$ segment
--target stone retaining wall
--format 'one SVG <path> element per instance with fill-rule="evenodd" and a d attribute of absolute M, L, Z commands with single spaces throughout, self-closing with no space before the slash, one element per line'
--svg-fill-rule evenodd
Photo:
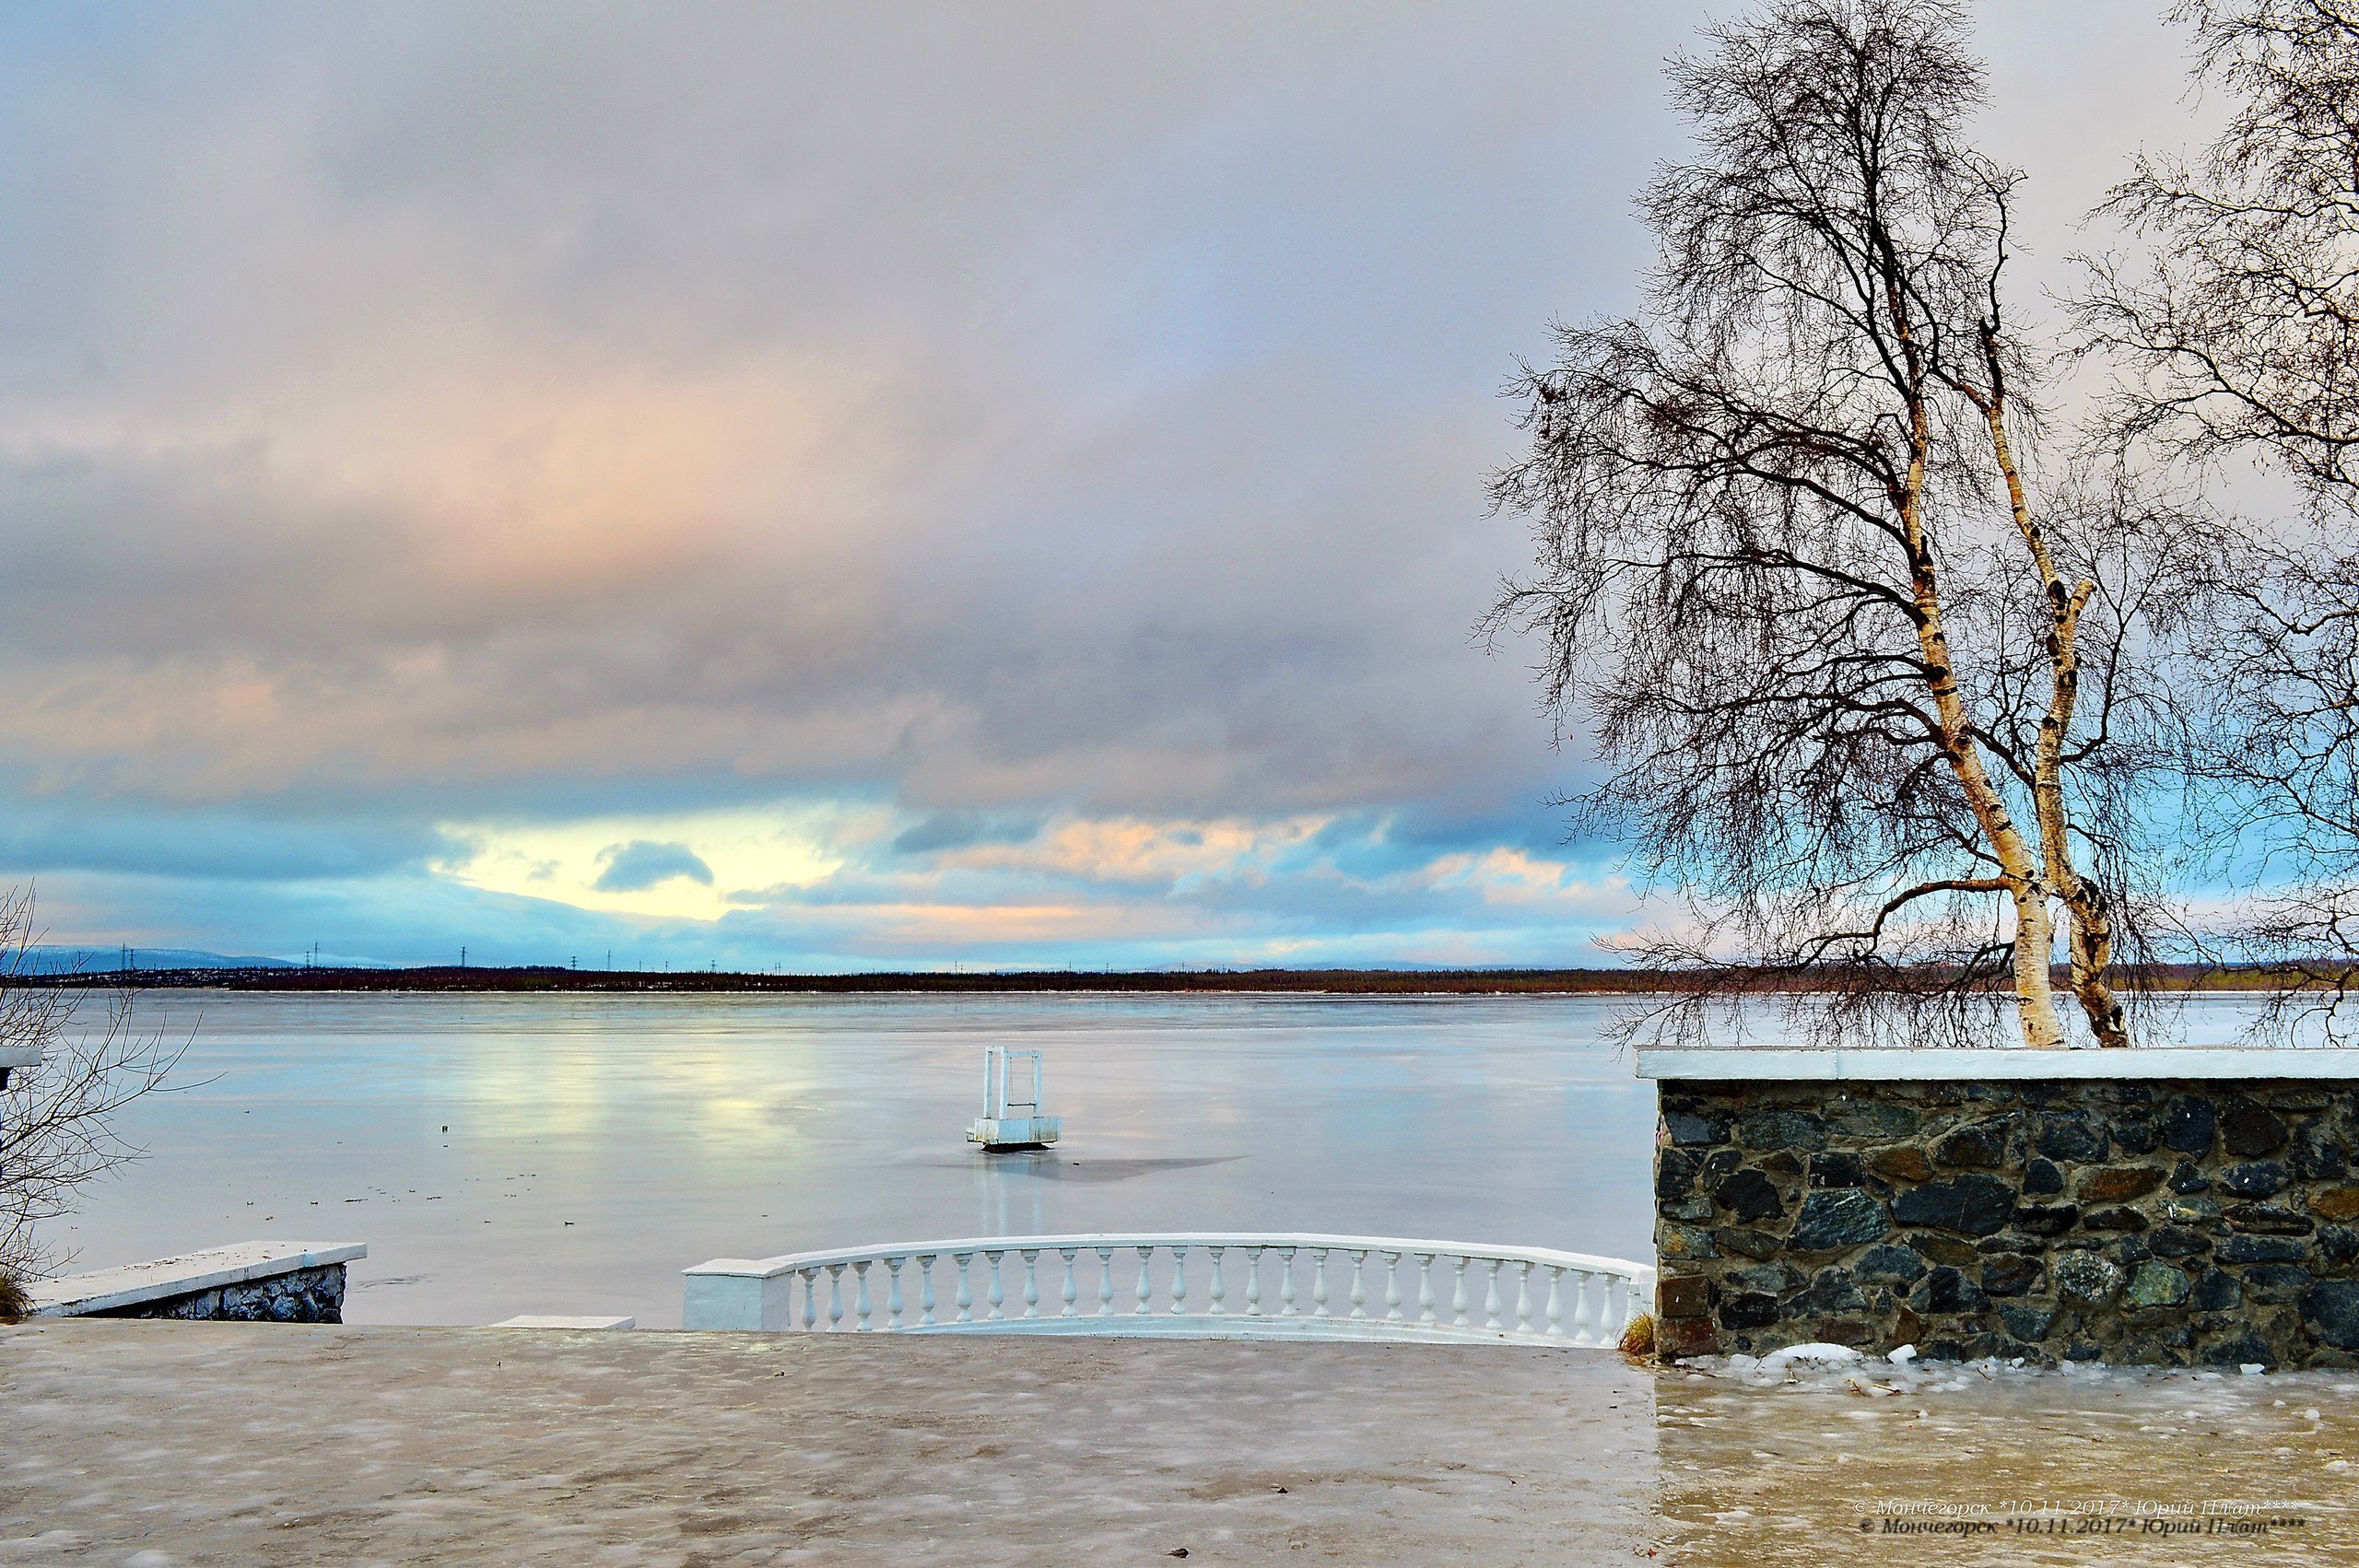
<path fill-rule="evenodd" d="M 1823 1340 L 1883 1352 L 1910 1342 L 1930 1358 L 2018 1357 L 2168 1364 L 2359 1366 L 2359 1089 L 2346 1082 L 2039 1080 L 1999 1082 L 1662 1082 L 1656 1169 L 1659 1344 L 1666 1356 L 1748 1352 Z"/>
<path fill-rule="evenodd" d="M 346 1267 L 341 1262 L 178 1295 L 146 1301 L 88 1314 L 92 1316 L 341 1324 Z"/>

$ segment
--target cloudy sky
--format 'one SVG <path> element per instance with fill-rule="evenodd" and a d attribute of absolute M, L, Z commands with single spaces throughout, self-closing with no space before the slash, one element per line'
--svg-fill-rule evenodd
<path fill-rule="evenodd" d="M 52 940 L 387 960 L 782 965 L 1597 963 L 1596 939 L 1646 917 L 1603 845 L 1569 843 L 1548 798 L 1579 783 L 1579 748 L 1551 749 L 1520 649 L 1486 656 L 1468 633 L 1523 537 L 1482 506 L 1484 473 L 1513 451 L 1499 384 L 1551 319 L 1629 308 L 1647 247 L 1627 200 L 1680 135 L 1661 103 L 1660 62 L 1725 6 L 1569 0 L 1482 4 L 465 4 L 13 6 L 0 24 L 0 881 L 34 881 Z M 2180 145 L 2199 121 L 2159 0 L 1980 6 L 1996 88 L 1986 143 L 2028 169 L 2032 264 L 2060 283 L 2077 216 L 2140 144 Z"/>

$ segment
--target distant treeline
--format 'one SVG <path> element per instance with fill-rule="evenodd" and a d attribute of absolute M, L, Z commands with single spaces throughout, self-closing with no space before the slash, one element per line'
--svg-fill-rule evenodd
<path fill-rule="evenodd" d="M 1259 969 L 1111 972 L 1062 970 L 932 971 L 792 975 L 720 971 L 617 971 L 534 965 L 506 967 L 443 965 L 420 967 L 143 968 L 19 976 L 9 983 L 27 986 L 217 989 L 252 991 L 719 993 L 861 993 L 1195 992 L 1346 994 L 1627 994 L 1684 990 L 1707 983 L 1704 977 L 1626 969 Z M 2168 989 L 2252 989 L 2318 982 L 2290 970 L 2186 965 L 2157 966 L 2143 972 L 2148 984 Z M 1766 991 L 1818 989 L 1807 977 L 1789 973 L 1759 978 L 1752 988 Z M 1719 974 L 1708 982 L 1725 987 L 1729 977 Z"/>

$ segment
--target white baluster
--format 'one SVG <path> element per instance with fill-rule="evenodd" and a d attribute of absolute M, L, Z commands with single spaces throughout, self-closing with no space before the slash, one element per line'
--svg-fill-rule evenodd
<path fill-rule="evenodd" d="M 1151 1256 L 1155 1248 L 1150 1245 L 1136 1247 L 1139 1257 L 1139 1270 L 1135 1290 L 1134 1315 L 1145 1315 L 1151 1312 Z"/>
<path fill-rule="evenodd" d="M 844 1312 L 841 1295 L 840 1277 L 845 1266 L 839 1263 L 827 1266 L 829 1280 L 829 1305 L 828 1309 L 829 1331 L 835 1331 L 839 1327 Z"/>
<path fill-rule="evenodd" d="M 1328 1295 L 1328 1283 L 1326 1271 L 1327 1249 L 1315 1247 L 1310 1250 L 1313 1284 L 1313 1317 L 1323 1318 L 1331 1316 L 1327 1308 Z"/>
<path fill-rule="evenodd" d="M 1185 1260 L 1188 1248 L 1185 1245 L 1174 1245 L 1169 1248 L 1172 1258 L 1171 1289 L 1172 1302 L 1170 1312 L 1174 1315 L 1184 1315 L 1186 1306 L 1187 1284 L 1185 1270 Z"/>
<path fill-rule="evenodd" d="M 856 1260 L 852 1266 L 856 1279 L 856 1291 L 854 1307 L 854 1331 L 867 1331 L 870 1328 L 871 1312 L 868 1278 L 871 1260 Z"/>
<path fill-rule="evenodd" d="M 816 1293 L 818 1270 L 807 1268 L 798 1271 L 803 1286 L 803 1304 L 802 1327 L 807 1332 L 814 1328 L 816 1314 Z"/>
<path fill-rule="evenodd" d="M 889 1277 L 887 1308 L 888 1321 L 886 1327 L 889 1329 L 897 1329 L 902 1327 L 900 1319 L 904 1309 L 900 1272 L 908 1258 L 897 1256 L 886 1258 Z"/>
<path fill-rule="evenodd" d="M 1462 1328 L 1468 1325 L 1465 1271 L 1469 1259 L 1462 1255 L 1452 1257 L 1454 1282 L 1452 1299 L 1452 1326 Z"/>
<path fill-rule="evenodd" d="M 1281 1316 L 1289 1318 L 1297 1316 L 1295 1267 L 1296 1249 L 1290 1246 L 1281 1248 Z"/>
<path fill-rule="evenodd" d="M 1532 1304 L 1529 1278 L 1531 1267 L 1530 1260 L 1517 1260 L 1518 1279 L 1515 1311 L 1515 1331 L 1519 1333 L 1532 1333 Z"/>
<path fill-rule="evenodd" d="M 990 1269 L 990 1282 L 987 1293 L 989 1307 L 986 1320 L 996 1321 L 1005 1318 L 1003 1308 L 1004 1297 L 1001 1268 L 1004 1254 L 1003 1249 L 987 1249 L 984 1254 Z"/>
<path fill-rule="evenodd" d="M 1021 1251 L 1024 1266 L 1024 1295 L 1025 1309 L 1022 1315 L 1025 1319 L 1038 1317 L 1039 1289 L 1037 1280 L 1038 1248 L 1027 1248 Z"/>
<path fill-rule="evenodd" d="M 1562 1306 L 1560 1296 L 1563 1270 L 1561 1266 L 1550 1265 L 1549 1270 L 1549 1283 L 1545 1306 L 1546 1336 L 1558 1340 L 1563 1337 Z"/>
<path fill-rule="evenodd" d="M 1111 1316 L 1114 1288 L 1111 1266 L 1112 1247 L 1100 1246 L 1095 1249 L 1100 1267 L 1098 1288 L 1098 1316 Z"/>
<path fill-rule="evenodd" d="M 1077 1247 L 1065 1247 L 1059 1249 L 1063 1268 L 1062 1293 L 1062 1307 L 1060 1316 L 1072 1317 L 1076 1316 L 1075 1305 L 1076 1293 L 1074 1266 Z"/>
<path fill-rule="evenodd" d="M 1420 1253 L 1416 1255 L 1418 1265 L 1418 1296 L 1419 1309 L 1418 1323 L 1432 1324 L 1437 1321 L 1431 1270 L 1436 1255 L 1429 1253 Z"/>
<path fill-rule="evenodd" d="M 1578 1344 L 1596 1343 L 1598 1322 L 1592 1305 L 1591 1287 L 1594 1276 L 1584 1270 L 1574 1274 L 1575 1309 L 1573 1323 L 1573 1341 Z"/>
<path fill-rule="evenodd" d="M 972 1321 L 971 1309 L 973 1300 L 969 1280 L 968 1270 L 974 1254 L 970 1252 L 954 1253 L 954 1263 L 957 1270 L 957 1285 L 955 1296 L 957 1314 L 955 1321 L 964 1324 Z"/>
<path fill-rule="evenodd" d="M 1635 1314 L 1637 1305 L 1632 1301 L 1632 1282 L 1620 1276 L 1608 1276 L 1606 1281 L 1607 1317 L 1601 1337 L 1601 1343 L 1612 1343 L 1617 1340 L 1622 1330 Z"/>
<path fill-rule="evenodd" d="M 1402 1299 L 1397 1272 L 1402 1253 L 1387 1251 L 1380 1255 L 1383 1259 L 1387 1321 L 1397 1322 L 1402 1319 L 1401 1304 Z"/>
<path fill-rule="evenodd" d="M 1499 1314 L 1502 1305 L 1498 1291 L 1498 1276 L 1501 1259 L 1491 1258 L 1485 1260 L 1487 1281 L 1485 1309 L 1486 1329 L 1496 1330 L 1500 1328 Z"/>
<path fill-rule="evenodd" d="M 921 1327 L 933 1327 L 935 1322 L 934 1314 L 936 1302 L 932 1271 L 938 1254 L 924 1254 L 919 1259 L 921 1270 Z"/>
<path fill-rule="evenodd" d="M 1260 1269 L 1264 1249 L 1259 1246 L 1248 1248 L 1248 1270 L 1246 1285 L 1247 1316 L 1260 1316 L 1261 1288 Z"/>
<path fill-rule="evenodd" d="M 1350 1292 L 1351 1310 L 1348 1316 L 1353 1319 L 1362 1319 L 1366 1317 L 1364 1307 L 1366 1296 L 1364 1275 L 1364 1263 L 1367 1253 L 1365 1248 L 1348 1251 L 1351 1266 L 1351 1285 Z"/>
<path fill-rule="evenodd" d="M 1225 1282 L 1221 1271 L 1224 1248 L 1217 1246 L 1207 1247 L 1210 1262 L 1209 1313 L 1213 1316 L 1225 1316 Z"/>

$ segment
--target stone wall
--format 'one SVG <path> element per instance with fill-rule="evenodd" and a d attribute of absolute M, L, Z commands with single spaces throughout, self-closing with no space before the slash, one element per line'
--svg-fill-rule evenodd
<path fill-rule="evenodd" d="M 1990 1082 L 1662 1082 L 1656 1169 L 1659 1346 L 1672 1357 L 1831 1340 L 1881 1352 L 1908 1342 L 1931 1358 L 2025 1357 L 2168 1364 L 2359 1366 L 2359 1087 L 2346 1082 L 2086 1081 Z"/>
<path fill-rule="evenodd" d="M 341 1306 L 346 1292 L 346 1264 L 335 1263 L 106 1310 L 88 1316 L 194 1320 L 342 1323 Z"/>

